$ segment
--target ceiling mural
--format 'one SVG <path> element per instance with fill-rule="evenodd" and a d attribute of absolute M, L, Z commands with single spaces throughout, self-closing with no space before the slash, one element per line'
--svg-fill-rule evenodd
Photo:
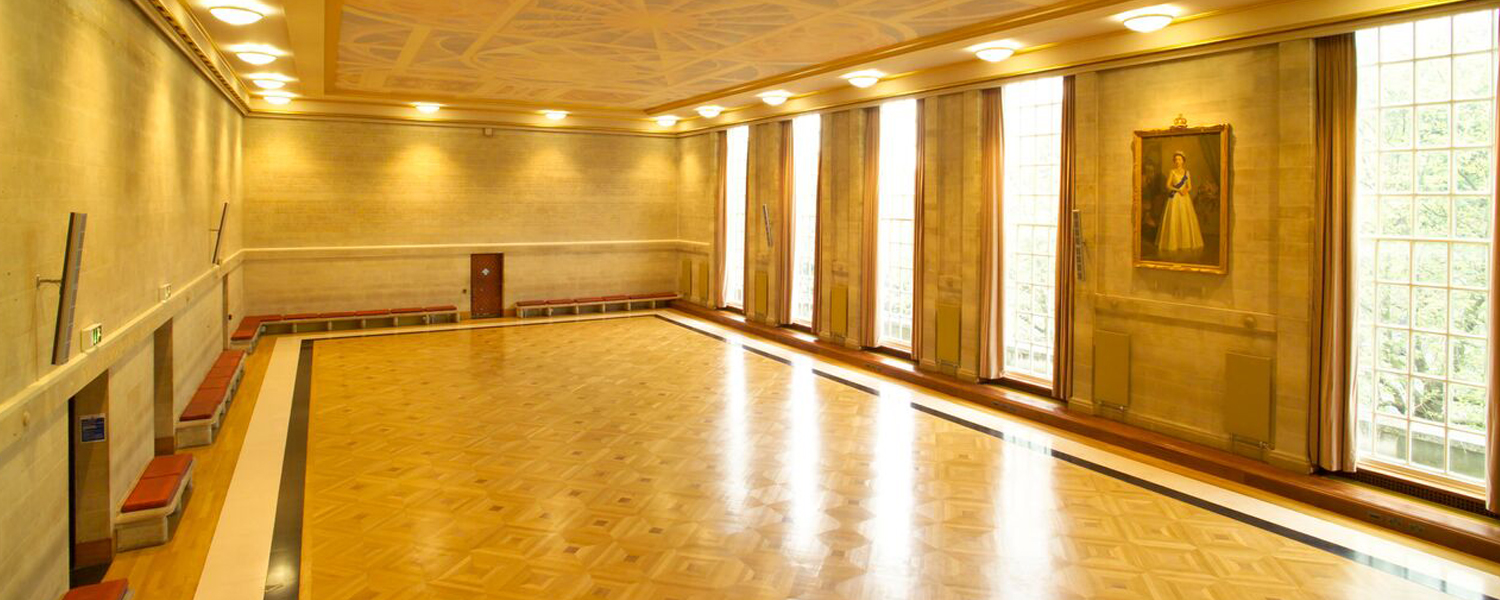
<path fill-rule="evenodd" d="M 334 83 L 338 90 L 409 98 L 434 97 L 527 103 L 562 103 L 641 109 L 718 90 L 1048 4 L 1056 0 L 346 0 L 340 5 Z"/>

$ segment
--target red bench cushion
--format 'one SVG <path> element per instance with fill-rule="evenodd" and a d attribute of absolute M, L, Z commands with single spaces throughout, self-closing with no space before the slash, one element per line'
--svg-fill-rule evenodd
<path fill-rule="evenodd" d="M 168 476 L 142 479 L 137 484 L 126 500 L 122 508 L 122 512 L 131 512 L 161 507 L 169 504 L 180 482 L 180 476 Z"/>
<path fill-rule="evenodd" d="M 576 303 L 573 299 L 552 299 L 545 301 L 546 305 L 564 305 Z"/>
<path fill-rule="evenodd" d="M 242 360 L 245 354 L 243 351 L 233 350 L 226 350 L 219 355 L 214 364 L 213 367 L 233 366 L 237 366 Z"/>
<path fill-rule="evenodd" d="M 603 299 L 605 301 L 611 301 L 609 302 L 628 300 L 630 296 L 624 295 L 611 295 L 609 296 L 604 296 Z"/>
<path fill-rule="evenodd" d="M 193 456 L 188 454 L 175 454 L 177 455 L 161 456 L 155 457 L 148 465 L 142 477 L 143 479 L 161 477 L 179 477 L 185 474 L 193 463 Z"/>
<path fill-rule="evenodd" d="M 341 311 L 339 312 L 334 312 L 320 313 L 318 318 L 325 318 L 329 319 L 334 318 L 348 318 L 357 316 L 357 311 Z"/>
<path fill-rule="evenodd" d="M 356 316 L 377 316 L 388 315 L 392 311 L 386 310 L 364 310 L 362 311 L 356 311 Z"/>
<path fill-rule="evenodd" d="M 527 301 L 519 301 L 515 303 L 515 306 L 520 307 L 541 306 L 546 304 L 546 301 L 542 300 L 529 300 Z"/>
<path fill-rule="evenodd" d="M 575 300 L 579 303 L 594 303 L 606 301 L 604 297 L 589 297 L 587 298 L 579 298 Z"/>
<path fill-rule="evenodd" d="M 124 597 L 128 589 L 127 579 L 106 581 L 96 584 L 78 587 L 71 590 L 63 596 L 63 600 L 120 600 Z"/>
<path fill-rule="evenodd" d="M 669 292 L 659 292 L 661 293 L 639 294 L 634 294 L 629 297 L 633 300 L 640 299 L 661 299 L 670 298 L 677 295 L 675 293 Z"/>
<path fill-rule="evenodd" d="M 393 314 L 397 314 L 418 313 L 423 312 L 423 309 L 419 307 L 408 307 L 404 308 L 391 309 L 393 310 L 389 311 Z"/>
<path fill-rule="evenodd" d="M 301 313 L 297 314 L 293 314 L 285 315 L 283 319 L 290 320 L 294 320 L 311 319 L 318 318 L 320 314 L 314 313 Z"/>
<path fill-rule="evenodd" d="M 424 309 L 425 312 L 445 312 L 456 311 L 457 307 L 453 305 L 441 305 L 437 306 L 429 306 Z"/>
<path fill-rule="evenodd" d="M 199 389 L 194 395 L 181 415 L 180 419 L 184 421 L 199 420 L 212 418 L 223 401 L 226 391 L 225 389 L 208 387 Z"/>
<path fill-rule="evenodd" d="M 251 318 L 256 318 L 263 322 L 272 322 L 279 321 L 283 319 L 283 315 L 259 315 Z"/>
<path fill-rule="evenodd" d="M 233 379 L 233 371 L 226 373 L 217 373 L 211 372 L 200 385 L 200 388 L 211 388 L 226 389 Z"/>

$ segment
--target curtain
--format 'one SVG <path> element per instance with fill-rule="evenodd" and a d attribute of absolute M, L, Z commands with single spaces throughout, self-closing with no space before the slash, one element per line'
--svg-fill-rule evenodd
<path fill-rule="evenodd" d="M 999 379 L 1002 374 L 1003 321 L 1002 240 L 1002 202 L 1004 152 L 1002 91 L 1000 87 L 982 91 L 981 138 L 981 221 L 980 225 L 981 279 L 979 378 L 983 380 Z"/>
<path fill-rule="evenodd" d="M 761 218 L 760 214 L 755 210 L 758 187 L 756 178 L 758 162 L 755 154 L 758 145 L 755 126 L 749 125 L 746 134 L 746 145 L 745 190 L 744 199 L 745 207 L 743 229 L 739 234 L 743 236 L 744 258 L 742 264 L 742 312 L 748 322 L 753 320 L 756 299 L 753 278 L 759 254 L 753 250 L 754 233 Z"/>
<path fill-rule="evenodd" d="M 792 282 L 794 275 L 794 226 L 795 222 L 794 197 L 793 131 L 791 120 L 784 120 L 778 123 L 780 140 L 779 207 L 778 233 L 775 240 L 778 277 L 778 300 L 777 323 L 783 325 L 792 324 Z"/>
<path fill-rule="evenodd" d="M 1500 351 L 1494 349 L 1498 339 L 1496 334 L 1497 326 L 1500 322 L 1500 300 L 1494 292 L 1496 284 L 1493 275 L 1490 283 L 1491 289 L 1489 302 L 1490 352 L 1488 403 L 1488 413 L 1486 433 L 1487 486 L 1486 507 L 1490 512 L 1500 512 L 1500 396 L 1495 391 L 1500 387 L 1496 381 L 1500 374 Z M 1500 245 L 1492 240 L 1490 265 L 1500 264 Z M 1492 202 L 1492 210 L 1491 223 L 1500 223 L 1500 202 Z M 1497 163 L 1495 173 L 1500 175 L 1500 163 Z M 1500 112 L 1496 113 L 1496 123 L 1500 123 Z M 1500 158 L 1498 151 L 1496 157 Z"/>
<path fill-rule="evenodd" d="M 727 165 L 727 133 L 723 131 L 715 132 L 716 161 L 715 192 L 716 196 L 715 211 L 716 227 L 715 225 L 714 261 L 713 277 L 710 302 L 714 308 L 725 308 L 724 298 L 726 237 Z"/>
<path fill-rule="evenodd" d="M 926 111 L 928 99 L 922 98 L 916 101 L 916 126 L 913 228 L 912 303 L 912 329 L 911 352 L 913 361 L 919 365 L 926 356 L 926 345 L 924 341 L 924 289 L 925 254 L 924 249 L 925 177 Z"/>
<path fill-rule="evenodd" d="M 868 347 L 878 346 L 878 332 L 876 328 L 876 287 L 878 263 L 877 249 L 879 182 L 878 178 L 879 160 L 879 107 L 867 107 L 862 110 L 865 128 L 863 182 L 863 222 L 861 238 L 861 313 L 859 317 L 861 325 L 861 345 Z"/>
<path fill-rule="evenodd" d="M 1312 412 L 1309 446 L 1315 466 L 1339 472 L 1354 469 L 1354 418 L 1348 396 L 1351 346 L 1350 317 L 1351 270 L 1349 266 L 1351 206 L 1354 186 L 1357 95 L 1355 43 L 1353 33 L 1315 39 L 1315 136 L 1314 279 L 1311 286 L 1312 363 L 1310 373 Z"/>
<path fill-rule="evenodd" d="M 815 198 L 814 258 L 813 297 L 811 328 L 814 334 L 821 336 L 823 331 L 820 327 L 821 310 L 824 274 L 823 275 L 824 255 L 824 222 L 833 215 L 831 208 L 824 214 L 824 207 L 831 201 L 824 196 L 823 189 L 826 180 L 826 171 L 829 167 L 824 149 L 824 140 L 829 138 L 829 128 L 830 120 L 824 117 L 819 117 L 822 121 L 820 130 L 817 191 Z"/>
<path fill-rule="evenodd" d="M 1076 169 L 1075 157 L 1077 148 L 1075 112 L 1076 108 L 1075 77 L 1070 74 L 1063 79 L 1061 138 L 1059 207 L 1056 258 L 1055 329 L 1053 382 L 1052 389 L 1054 398 L 1065 401 L 1070 398 L 1072 386 L 1072 359 L 1073 305 L 1075 277 L 1074 234 L 1074 180 Z"/>

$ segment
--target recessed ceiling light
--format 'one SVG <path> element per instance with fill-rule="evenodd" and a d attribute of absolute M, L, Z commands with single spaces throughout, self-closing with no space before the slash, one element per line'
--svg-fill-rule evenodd
<path fill-rule="evenodd" d="M 868 69 L 845 74 L 841 77 L 845 79 L 852 85 L 859 88 L 867 88 L 876 84 L 884 74 L 880 71 L 872 69 Z"/>
<path fill-rule="evenodd" d="M 436 112 L 441 108 L 441 104 L 426 102 L 414 103 L 414 107 L 419 111 L 426 114 L 431 114 Z"/>
<path fill-rule="evenodd" d="M 569 111 L 555 110 L 547 110 L 542 112 L 546 118 L 552 120 L 561 120 L 565 118 L 569 115 Z"/>
<path fill-rule="evenodd" d="M 697 107 L 696 112 L 704 118 L 714 118 L 718 116 L 722 113 L 723 109 L 722 107 L 713 105 Z"/>
<path fill-rule="evenodd" d="M 679 117 L 672 115 L 663 115 L 655 118 L 655 121 L 659 126 L 667 128 L 674 127 L 679 120 Z"/>
<path fill-rule="evenodd" d="M 260 12 L 246 7 L 221 5 L 210 7 L 208 12 L 218 19 L 229 24 L 239 26 L 251 24 L 259 21 L 265 16 Z"/>
<path fill-rule="evenodd" d="M 283 88 L 286 84 L 284 80 L 269 78 L 259 78 L 250 80 L 257 86 L 263 89 L 272 90 Z"/>
<path fill-rule="evenodd" d="M 778 106 L 784 103 L 791 97 L 791 93 L 784 90 L 776 90 L 759 94 L 758 96 L 765 104 L 772 106 Z"/>
<path fill-rule="evenodd" d="M 1009 58 L 1015 53 L 1015 49 L 1009 42 L 988 42 L 966 48 L 976 55 L 976 57 L 987 62 L 999 62 Z"/>

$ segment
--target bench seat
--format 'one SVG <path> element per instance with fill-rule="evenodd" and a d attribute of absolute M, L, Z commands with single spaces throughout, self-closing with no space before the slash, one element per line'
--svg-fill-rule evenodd
<path fill-rule="evenodd" d="M 127 579 L 118 579 L 74 588 L 65 593 L 61 600 L 124 600 L 130 596 Z"/>
<path fill-rule="evenodd" d="M 401 307 L 392 309 L 377 309 L 246 316 L 231 336 L 231 344 L 236 348 L 253 349 L 261 335 L 321 332 L 459 322 L 458 306 L 447 304 L 430 306 Z"/>
<path fill-rule="evenodd" d="M 559 309 L 572 309 L 575 314 L 582 313 L 585 307 L 597 307 L 599 312 L 608 312 L 613 305 L 629 310 L 634 309 L 637 303 L 644 303 L 650 308 L 656 308 L 658 303 L 677 299 L 681 296 L 674 292 L 658 292 L 656 293 L 632 294 L 628 295 L 622 294 L 573 298 L 565 298 L 542 300 L 525 300 L 514 303 L 517 317 L 527 317 L 529 312 L 540 311 L 547 316 L 551 316 Z"/>
<path fill-rule="evenodd" d="M 225 350 L 219 356 L 179 416 L 175 429 L 177 444 L 182 447 L 191 447 L 211 444 L 228 405 L 232 400 L 243 373 L 244 351 Z"/>
<path fill-rule="evenodd" d="M 186 497 L 192 488 L 194 460 L 192 455 L 157 456 L 147 466 L 142 476 L 125 500 L 115 524 L 117 550 L 123 551 L 166 543 L 171 534 L 171 518 L 180 513 Z"/>

